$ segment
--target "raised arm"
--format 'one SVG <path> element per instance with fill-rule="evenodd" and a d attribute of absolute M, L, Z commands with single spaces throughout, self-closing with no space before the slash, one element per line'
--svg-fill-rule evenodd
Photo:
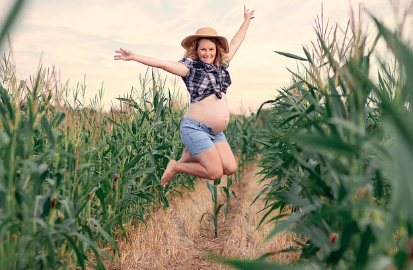
<path fill-rule="evenodd" d="M 246 8 L 244 4 L 244 21 L 241 26 L 240 28 L 233 38 L 230 43 L 229 49 L 229 53 L 227 54 L 228 60 L 229 61 L 231 61 L 238 49 L 241 45 L 244 39 L 248 29 L 251 19 L 255 18 L 254 17 L 253 15 L 255 11 L 256 10 L 248 11 L 250 10 Z"/>
<path fill-rule="evenodd" d="M 143 56 L 121 48 L 115 52 L 118 53 L 114 56 L 114 60 L 135 61 L 143 64 L 149 66 L 159 68 L 171 73 L 182 77 L 186 76 L 188 72 L 188 68 L 180 62 L 168 61 L 163 60 L 155 58 Z"/>

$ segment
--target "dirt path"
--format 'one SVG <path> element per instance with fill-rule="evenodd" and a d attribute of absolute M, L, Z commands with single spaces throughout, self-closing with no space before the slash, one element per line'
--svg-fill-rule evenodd
<path fill-rule="evenodd" d="M 121 240 L 117 241 L 123 257 L 118 260 L 118 266 L 113 266 L 109 269 L 198 269 L 229 269 L 228 267 L 216 264 L 205 259 L 205 253 L 210 252 L 221 256 L 243 258 L 256 258 L 267 252 L 273 252 L 293 245 L 292 240 L 286 235 L 282 235 L 263 244 L 263 240 L 271 229 L 273 225 L 256 228 L 263 214 L 258 212 L 265 206 L 261 200 L 251 206 L 252 202 L 261 189 L 257 182 L 259 178 L 255 175 L 259 169 L 255 167 L 250 167 L 244 174 L 241 185 L 234 183 L 231 188 L 237 196 L 231 200 L 231 207 L 225 221 L 222 208 L 218 223 L 218 237 L 214 238 L 214 226 L 210 217 L 205 216 L 203 222 L 199 221 L 203 213 L 212 211 L 213 205 L 210 193 L 206 186 L 205 181 L 200 181 L 196 184 L 195 192 L 186 192 L 182 198 L 177 197 L 171 200 L 170 208 L 158 210 L 148 221 L 147 227 L 143 225 L 129 232 L 129 242 Z M 292 260 L 294 255 L 276 255 L 272 259 L 285 262 Z M 220 186 L 227 185 L 224 177 Z M 220 195 L 221 201 L 224 198 Z"/>

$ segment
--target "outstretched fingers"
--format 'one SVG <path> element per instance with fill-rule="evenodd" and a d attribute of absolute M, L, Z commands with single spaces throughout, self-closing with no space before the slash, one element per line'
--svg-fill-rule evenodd
<path fill-rule="evenodd" d="M 129 61 L 131 56 L 132 52 L 129 51 L 121 48 L 120 49 L 115 51 L 117 53 L 114 57 L 114 60 L 122 60 Z"/>
<path fill-rule="evenodd" d="M 250 11 L 249 8 L 248 10 L 244 4 L 244 18 L 247 19 L 254 19 L 255 17 L 253 16 L 255 12 L 255 10 Z"/>

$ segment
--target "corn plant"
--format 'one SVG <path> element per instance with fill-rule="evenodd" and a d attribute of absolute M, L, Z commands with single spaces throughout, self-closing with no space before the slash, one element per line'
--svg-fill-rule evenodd
<path fill-rule="evenodd" d="M 234 191 L 230 190 L 232 183 L 232 176 L 227 176 L 227 182 L 226 186 L 221 186 L 219 187 L 221 194 L 226 200 L 226 202 L 220 204 L 218 198 L 219 193 L 218 192 L 218 187 L 222 180 L 216 180 L 211 184 L 209 180 L 206 180 L 207 187 L 210 192 L 213 204 L 214 204 L 213 213 L 208 212 L 202 214 L 200 221 L 201 223 L 205 215 L 209 215 L 214 223 L 214 234 L 216 239 L 218 235 L 218 219 L 219 213 L 222 207 L 224 210 L 224 216 L 225 220 L 228 213 L 230 209 L 231 198 L 236 196 Z"/>
<path fill-rule="evenodd" d="M 120 108 L 113 108 L 108 112 L 103 111 L 101 104 L 103 90 L 92 100 L 90 108 L 85 106 L 86 82 L 78 83 L 75 89 L 69 87 L 68 83 L 61 85 L 54 72 L 41 68 L 35 78 L 17 81 L 15 68 L 7 55 L 3 53 L 0 71 L 0 269 L 67 269 L 92 267 L 104 270 L 103 258 L 112 261 L 112 256 L 119 255 L 119 250 L 115 242 L 116 237 L 121 234 L 125 235 L 130 226 L 145 222 L 154 207 L 168 206 L 168 194 L 181 193 L 182 187 L 193 190 L 195 178 L 188 175 L 177 175 L 165 190 L 160 184 L 160 177 L 170 159 L 178 159 L 184 149 L 177 131 L 183 112 L 183 104 L 173 92 L 165 87 L 165 82 L 153 70 L 140 77 L 140 89 L 133 88 L 130 95 L 118 98 Z M 17 0 L 0 34 L 1 45 L 12 22 L 24 2 Z M 230 184 L 220 190 L 227 195 L 227 213 L 231 195 Z M 221 206 L 216 206 L 214 213 L 218 216 Z M 217 186 L 213 186 L 214 194 L 217 199 Z"/>
<path fill-rule="evenodd" d="M 238 168 L 234 175 L 235 180 L 240 184 L 242 184 L 242 173 L 246 170 L 248 165 L 252 163 L 256 160 L 255 158 L 259 152 L 259 145 L 255 137 L 259 132 L 262 127 L 262 123 L 258 122 L 253 112 L 248 117 L 245 112 L 241 114 L 233 116 L 225 132 L 227 136 L 230 146 L 237 158 L 238 164 Z"/>
<path fill-rule="evenodd" d="M 205 215 L 209 215 L 214 223 L 214 234 L 216 239 L 218 235 L 218 218 L 221 208 L 224 208 L 224 214 L 225 220 L 230 208 L 230 204 L 232 196 L 236 197 L 235 192 L 230 190 L 232 183 L 232 176 L 227 176 L 227 182 L 226 186 L 219 187 L 221 194 L 226 198 L 226 203 L 219 203 L 218 196 L 219 195 L 218 191 L 218 187 L 222 180 L 216 180 L 211 184 L 209 180 L 206 180 L 207 187 L 210 192 L 213 204 L 214 204 L 213 213 L 208 212 L 203 214 L 200 220 L 201 223 Z"/>
<path fill-rule="evenodd" d="M 397 31 L 393 32 L 373 18 L 377 31 L 371 47 L 367 46 L 366 35 L 362 34 L 361 28 L 357 29 L 353 20 L 345 34 L 352 33 L 347 42 L 339 43 L 335 28 L 329 31 L 317 25 L 317 37 L 318 43 L 314 43 L 313 53 L 304 47 L 304 57 L 286 53 L 279 53 L 285 56 L 308 62 L 304 73 L 294 72 L 292 87 L 280 89 L 280 95 L 272 102 L 271 125 L 260 140 L 263 146 L 261 163 L 263 179 L 273 179 L 263 190 L 258 198 L 263 196 L 267 202 L 266 213 L 262 222 L 273 223 L 274 228 L 266 239 L 271 238 L 283 231 L 290 231 L 297 235 L 295 251 L 300 252 L 300 259 L 291 265 L 283 266 L 260 259 L 255 261 L 230 260 L 225 262 L 240 269 L 323 269 L 411 269 L 412 251 L 412 198 L 413 131 L 412 127 L 413 117 L 411 108 L 413 75 L 413 52 Z M 379 41 L 384 41 L 395 60 L 392 66 L 378 56 L 379 65 L 376 79 L 371 74 L 373 58 Z M 333 35 L 330 40 L 328 33 Z M 272 213 L 275 217 L 269 218 Z"/>
<path fill-rule="evenodd" d="M 100 108 L 85 108 L 83 98 L 86 86 L 80 83 L 74 91 L 72 100 L 60 98 L 71 91 L 63 86 L 64 94 L 53 90 L 58 87 L 56 77 L 47 70 L 40 70 L 37 77 L 17 83 L 14 68 L 8 57 L 4 54 L 1 67 L 0 138 L 0 267 L 8 269 L 35 268 L 70 268 L 77 266 L 84 269 L 87 263 L 98 269 L 104 269 L 102 258 L 111 259 L 99 246 L 112 247 L 114 255 L 119 251 L 114 240 L 117 235 L 126 233 L 130 225 L 145 221 L 152 208 L 162 205 L 168 206 L 167 193 L 177 193 L 179 185 L 193 190 L 193 177 L 186 175 L 177 176 L 178 181 L 172 181 L 166 190 L 160 184 L 159 178 L 169 159 L 179 157 L 184 147 L 178 137 L 176 118 L 180 118 L 182 113 L 171 92 L 166 97 L 161 80 L 146 75 L 141 78 L 142 87 L 138 102 L 131 96 L 119 99 L 123 108 L 106 113 Z"/>
<path fill-rule="evenodd" d="M 214 181 L 212 185 L 207 179 L 206 182 L 207 186 L 211 194 L 212 201 L 214 205 L 213 213 L 208 212 L 203 214 L 200 221 L 202 221 L 205 215 L 210 216 L 214 223 L 214 227 L 215 239 L 218 234 L 218 216 L 222 207 L 224 210 L 224 214 L 225 220 L 230 208 L 231 197 L 236 197 L 235 192 L 230 190 L 232 183 L 232 178 L 236 179 L 239 184 L 242 184 L 241 180 L 242 174 L 245 170 L 248 164 L 252 163 L 258 150 L 258 143 L 253 141 L 253 134 L 259 129 L 254 115 L 248 117 L 244 115 L 233 116 L 225 132 L 232 150 L 238 161 L 238 168 L 234 175 L 230 176 L 227 176 L 227 185 L 219 187 L 221 194 L 226 199 L 226 203 L 219 204 L 218 199 L 218 187 L 221 181 Z"/>
<path fill-rule="evenodd" d="M 40 268 L 66 268 L 65 257 L 76 257 L 78 265 L 84 268 L 88 259 L 88 253 L 93 252 L 96 256 L 96 263 L 89 261 L 95 268 L 102 269 L 103 265 L 101 257 L 110 257 L 98 247 L 94 240 L 93 232 L 105 238 L 117 249 L 116 243 L 101 229 L 100 222 L 89 216 L 88 220 L 83 218 L 82 211 L 87 203 L 77 204 L 64 189 L 66 185 L 68 173 L 65 168 L 63 160 L 71 162 L 78 158 L 70 152 L 53 148 L 61 138 L 61 133 L 57 131 L 62 124 L 65 118 L 64 114 L 58 113 L 51 115 L 47 113 L 50 96 L 37 97 L 38 93 L 39 77 L 31 94 L 27 98 L 23 107 L 17 107 L 6 89 L 0 86 L 0 112 L 2 121 L 0 171 L 1 201 L 0 222 L 1 220 L 0 267 L 7 269 Z M 93 187 L 91 183 L 83 186 L 83 191 L 77 195 L 77 199 L 86 197 Z M 88 166 L 78 167 L 76 171 L 80 176 L 88 172 Z"/>
<path fill-rule="evenodd" d="M 96 254 L 96 263 L 90 262 L 95 268 L 102 269 L 103 265 L 101 257 L 108 257 L 95 243 L 92 236 L 77 229 L 77 223 L 79 216 L 78 207 L 70 200 L 60 192 L 65 181 L 65 171 L 55 159 L 77 159 L 66 151 L 57 151 L 53 147 L 59 139 L 61 134 L 56 130 L 61 126 L 65 118 L 64 114 L 58 113 L 51 116 L 47 112 L 51 96 L 40 92 L 40 75 L 35 79 L 32 90 L 25 99 L 21 99 L 19 91 L 26 90 L 26 82 L 17 83 L 12 73 L 13 69 L 9 64 L 9 60 L 4 55 L 1 70 L 0 99 L 0 112 L 1 120 L 0 128 L 0 261 L 0 269 L 33 269 L 42 268 L 55 269 L 69 267 L 65 262 L 65 257 L 77 256 L 79 266 L 85 267 L 89 251 Z M 24 1 L 16 1 L 1 32 L 0 39 L 1 44 Z M 97 228 L 86 227 L 90 231 L 100 231 L 99 223 L 91 218 L 90 222 Z M 68 254 L 61 254 L 61 250 L 66 250 Z M 46 149 L 41 153 L 37 152 L 41 148 Z M 116 249 L 116 244 L 108 238 L 112 242 Z"/>
<path fill-rule="evenodd" d="M 258 143 L 254 139 L 254 134 L 262 127 L 257 123 L 255 115 L 253 114 L 247 117 L 245 113 L 240 115 L 232 115 L 231 120 L 225 132 L 232 150 L 238 161 L 238 167 L 236 172 L 231 176 L 227 176 L 227 185 L 219 187 L 222 196 L 225 197 L 226 203 L 219 204 L 218 199 L 218 187 L 221 181 L 214 181 L 212 185 L 207 179 L 206 182 L 207 186 L 211 194 L 212 201 L 214 205 L 213 213 L 207 212 L 202 215 L 200 221 L 202 221 L 205 215 L 210 216 L 214 224 L 214 233 L 216 238 L 218 234 L 218 216 L 221 208 L 224 208 L 224 214 L 225 220 L 230 208 L 231 198 L 236 196 L 234 191 L 230 190 L 234 178 L 239 184 L 242 184 L 241 180 L 242 174 L 246 169 L 248 165 L 254 161 L 254 157 L 258 154 Z"/>
<path fill-rule="evenodd" d="M 226 198 L 226 203 L 223 205 L 224 209 L 224 216 L 226 220 L 227 213 L 229 212 L 231 199 L 233 197 L 237 198 L 236 197 L 236 195 L 234 191 L 230 190 L 230 188 L 232 185 L 232 180 L 233 176 L 227 176 L 227 182 L 226 186 L 221 186 L 220 189 L 221 195 Z"/>
<path fill-rule="evenodd" d="M 216 239 L 218 235 L 218 216 L 221 209 L 224 205 L 225 204 L 219 204 L 218 199 L 218 191 L 217 187 L 221 182 L 221 180 L 217 180 L 213 181 L 213 184 L 210 183 L 210 180 L 206 179 L 207 188 L 209 189 L 214 206 L 213 213 L 208 213 L 210 212 L 204 213 L 201 217 L 200 221 L 201 223 L 205 215 L 209 215 L 214 223 L 214 233 Z"/>
<path fill-rule="evenodd" d="M 167 193 L 177 192 L 178 185 L 193 189 L 193 178 L 187 175 L 177 176 L 178 181 L 173 181 L 166 190 L 160 185 L 159 178 L 169 159 L 179 157 L 183 148 L 178 136 L 176 119 L 180 118 L 182 112 L 174 103 L 172 93 L 166 98 L 159 79 L 142 77 L 142 99 L 136 102 L 133 97 L 119 98 L 124 108 L 106 113 L 100 109 L 84 108 L 82 98 L 86 86 L 81 84 L 74 90 L 72 103 L 68 100 L 59 100 L 60 94 L 50 90 L 56 81 L 46 70 L 41 70 L 35 80 L 16 83 L 13 66 L 8 57 L 3 56 L 1 71 L 3 85 L 0 89 L 1 98 L 0 107 L 1 119 L 0 128 L 0 194 L 0 266 L 9 269 L 32 268 L 70 268 L 76 265 L 84 269 L 87 263 L 96 268 L 103 269 L 102 258 L 111 259 L 99 246 L 112 246 L 115 255 L 119 250 L 113 239 L 119 234 L 125 234 L 130 225 L 145 221 L 152 208 L 162 205 L 168 206 Z M 158 89 L 157 93 L 145 88 L 149 82 Z"/>
<path fill-rule="evenodd" d="M 90 108 L 85 106 L 86 82 L 78 83 L 75 89 L 69 87 L 68 83 L 61 85 L 54 72 L 47 69 L 40 69 L 36 77 L 17 81 L 15 68 L 7 55 L 3 53 L 0 71 L 0 269 L 65 269 L 93 267 L 97 269 L 104 269 L 103 258 L 109 261 L 120 252 L 114 240 L 119 234 L 125 235 L 130 226 L 145 222 L 154 207 L 168 206 L 168 193 L 181 193 L 182 187 L 193 190 L 194 178 L 188 175 L 179 175 L 165 189 L 160 184 L 160 177 L 169 160 L 179 158 L 183 149 L 177 130 L 183 113 L 183 106 L 178 97 L 165 87 L 165 82 L 153 70 L 140 77 L 140 89 L 133 89 L 130 95 L 118 98 L 120 108 L 112 108 L 109 113 L 102 110 L 101 103 L 103 90 L 92 100 Z M 0 35 L 0 45 L 4 38 L 23 1 L 16 1 Z M 220 190 L 227 195 L 227 213 L 231 195 L 230 184 Z M 222 206 L 215 206 L 216 217 Z M 217 199 L 217 187 L 213 186 L 214 194 Z M 112 252 L 107 253 L 101 247 Z"/>

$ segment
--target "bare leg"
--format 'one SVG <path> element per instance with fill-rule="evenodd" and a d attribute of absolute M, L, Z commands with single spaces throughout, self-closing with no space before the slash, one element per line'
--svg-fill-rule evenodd
<path fill-rule="evenodd" d="M 192 155 L 187 148 L 184 148 L 183 152 L 182 153 L 181 159 L 180 159 L 177 161 L 181 163 L 198 162 Z"/>
<path fill-rule="evenodd" d="M 169 162 L 167 167 L 161 179 L 161 184 L 165 187 L 175 175 L 179 173 L 185 173 L 201 178 L 205 179 L 216 180 L 221 178 L 223 174 L 223 169 L 221 159 L 219 154 L 217 148 L 212 148 L 197 155 L 196 160 L 199 163 L 183 163 L 172 160 Z"/>
<path fill-rule="evenodd" d="M 226 142 L 218 142 L 214 144 L 219 154 L 222 164 L 223 170 L 223 174 L 226 175 L 231 175 L 235 173 L 238 167 L 233 153 L 228 143 Z"/>
<path fill-rule="evenodd" d="M 185 148 L 182 157 L 179 161 L 171 160 L 168 165 L 161 179 L 162 186 L 166 186 L 177 173 L 185 173 L 193 175 L 200 178 L 214 180 L 220 179 L 223 174 L 228 175 L 235 173 L 237 166 L 233 153 L 228 143 L 224 142 L 215 143 L 215 147 L 199 154 L 196 158 L 193 158 L 189 151 Z M 196 163 L 185 163 L 182 161 L 192 162 L 192 157 Z"/>
<path fill-rule="evenodd" d="M 175 168 L 175 164 L 178 163 L 178 162 L 174 160 L 170 160 L 161 179 L 161 184 L 165 187 L 170 181 L 177 173 Z"/>
<path fill-rule="evenodd" d="M 166 185 L 177 173 L 175 167 L 175 163 L 179 162 L 180 163 L 198 162 L 189 151 L 187 148 L 184 148 L 181 158 L 178 161 L 172 160 L 168 163 L 167 167 L 161 179 L 161 183 L 163 186 L 167 186 Z"/>

